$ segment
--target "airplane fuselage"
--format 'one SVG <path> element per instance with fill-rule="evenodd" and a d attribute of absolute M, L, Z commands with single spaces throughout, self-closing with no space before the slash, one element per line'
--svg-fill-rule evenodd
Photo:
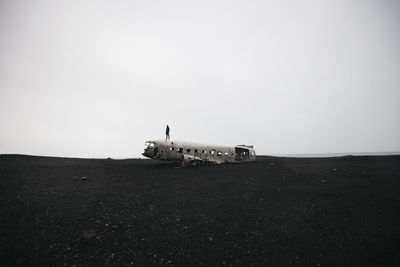
<path fill-rule="evenodd" d="M 214 163 L 218 164 L 228 162 L 234 163 L 255 161 L 256 157 L 255 151 L 252 146 L 241 145 L 232 147 L 228 146 L 211 145 L 179 141 L 163 140 L 151 140 L 146 142 L 146 147 L 144 152 L 142 155 L 152 159 L 164 160 L 169 161 L 182 163 L 183 166 L 191 163 L 195 164 Z"/>

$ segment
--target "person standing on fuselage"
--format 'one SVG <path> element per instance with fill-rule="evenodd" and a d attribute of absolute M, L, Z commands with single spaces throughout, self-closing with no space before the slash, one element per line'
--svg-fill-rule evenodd
<path fill-rule="evenodd" d="M 169 140 L 170 138 L 170 134 L 169 136 L 170 129 L 168 125 L 166 127 L 166 140 Z"/>

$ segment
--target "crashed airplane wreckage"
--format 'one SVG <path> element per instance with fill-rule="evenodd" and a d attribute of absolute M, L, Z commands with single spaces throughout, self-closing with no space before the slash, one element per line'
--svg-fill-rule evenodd
<path fill-rule="evenodd" d="M 242 145 L 238 145 L 233 147 L 213 145 L 202 144 L 186 142 L 165 140 L 150 140 L 145 143 L 145 149 L 142 155 L 149 158 L 174 162 L 182 166 L 193 165 L 198 165 L 219 164 L 228 162 L 231 163 L 238 163 L 255 161 L 256 157 L 256 153 L 252 146 Z"/>

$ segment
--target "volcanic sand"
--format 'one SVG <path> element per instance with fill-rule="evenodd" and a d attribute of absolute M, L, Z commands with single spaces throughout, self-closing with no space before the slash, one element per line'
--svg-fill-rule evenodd
<path fill-rule="evenodd" d="M 0 262 L 2 266 L 26 265 L 85 266 L 119 266 L 123 265 L 146 266 L 289 266 L 400 266 L 400 156 L 368 156 L 325 158 L 284 158 L 259 156 L 255 163 L 180 168 L 157 161 L 138 159 L 121 160 L 103 159 L 79 159 L 40 157 L 17 155 L 0 155 Z"/>

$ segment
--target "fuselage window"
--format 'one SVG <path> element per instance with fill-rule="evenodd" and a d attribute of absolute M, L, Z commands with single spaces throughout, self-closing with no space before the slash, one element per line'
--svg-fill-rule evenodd
<path fill-rule="evenodd" d="M 203 150 L 202 153 L 205 154 L 208 152 L 205 150 Z"/>
<path fill-rule="evenodd" d="M 178 153 L 182 153 L 183 152 L 183 148 L 178 148 Z"/>
<path fill-rule="evenodd" d="M 146 142 L 145 145 L 147 147 L 154 147 L 154 143 L 150 142 Z"/>
<path fill-rule="evenodd" d="M 222 156 L 222 152 L 220 151 L 218 151 L 217 154 L 218 156 Z"/>
<path fill-rule="evenodd" d="M 175 149 L 172 147 L 170 147 L 170 151 L 173 151 Z"/>
<path fill-rule="evenodd" d="M 190 149 L 185 150 L 188 152 L 189 152 L 192 150 Z"/>
<path fill-rule="evenodd" d="M 214 151 L 213 150 L 209 152 L 211 153 L 209 154 L 214 155 Z"/>
<path fill-rule="evenodd" d="M 223 153 L 226 155 L 229 155 L 229 153 L 227 152 Z"/>
<path fill-rule="evenodd" d="M 198 153 L 198 149 L 195 149 L 194 152 L 197 153 Z"/>

